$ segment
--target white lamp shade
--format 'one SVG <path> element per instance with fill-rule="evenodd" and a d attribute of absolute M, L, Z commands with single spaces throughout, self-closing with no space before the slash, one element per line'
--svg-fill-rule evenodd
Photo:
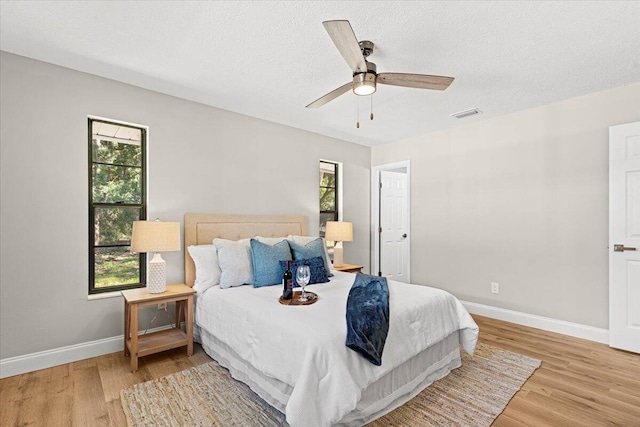
<path fill-rule="evenodd" d="M 353 225 L 351 222 L 333 221 L 327 221 L 326 226 L 325 239 L 331 241 L 353 241 Z"/>
<path fill-rule="evenodd" d="M 131 242 L 131 251 L 139 253 L 154 252 L 177 251 L 181 249 L 180 226 L 180 222 L 143 221 L 134 221 Z"/>

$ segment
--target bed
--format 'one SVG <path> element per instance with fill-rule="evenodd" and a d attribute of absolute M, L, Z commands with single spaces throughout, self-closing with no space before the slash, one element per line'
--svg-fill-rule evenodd
<path fill-rule="evenodd" d="M 247 285 L 225 289 L 214 286 L 199 294 L 196 299 L 194 335 L 207 353 L 230 372 L 233 377 L 245 383 L 264 400 L 283 413 L 291 426 L 363 425 L 404 404 L 433 382 L 445 376 L 461 364 L 459 346 L 472 355 L 477 341 L 478 328 L 460 302 L 450 294 L 438 289 L 389 281 L 390 326 L 381 366 L 375 366 L 345 346 L 346 328 L 345 316 L 347 296 L 356 275 L 334 271 L 330 282 L 307 286 L 308 290 L 319 294 L 319 300 L 311 306 L 286 306 L 278 303 L 282 290 L 279 285 L 256 288 Z M 185 249 L 191 245 L 210 245 L 214 238 L 236 240 L 258 236 L 271 237 L 306 236 L 306 216 L 281 216 L 185 214 Z M 189 251 L 185 250 L 185 280 L 188 285 L 194 285 L 195 267 Z"/>

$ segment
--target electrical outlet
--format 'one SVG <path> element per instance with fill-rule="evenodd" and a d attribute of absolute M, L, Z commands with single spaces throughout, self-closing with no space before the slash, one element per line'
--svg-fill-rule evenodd
<path fill-rule="evenodd" d="M 158 306 L 158 310 L 166 310 L 167 308 L 167 303 L 159 303 Z"/>
<path fill-rule="evenodd" d="M 491 292 L 495 294 L 498 294 L 499 292 L 499 283 L 495 282 L 492 282 L 491 285 Z"/>

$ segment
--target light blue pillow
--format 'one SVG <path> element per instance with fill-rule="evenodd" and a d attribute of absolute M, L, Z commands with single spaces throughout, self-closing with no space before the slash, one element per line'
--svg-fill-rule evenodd
<path fill-rule="evenodd" d="M 255 239 L 251 239 L 250 242 L 253 267 L 254 279 L 253 284 L 255 288 L 266 286 L 277 285 L 282 283 L 282 272 L 280 269 L 279 261 L 293 260 L 292 259 L 289 243 L 285 240 L 272 246 L 267 244 L 262 243 Z"/>
<path fill-rule="evenodd" d="M 293 256 L 294 260 L 310 259 L 316 257 L 322 258 L 328 278 L 334 276 L 331 272 L 330 267 L 326 258 L 323 239 L 320 237 L 304 245 L 300 245 L 291 241 L 289 243 Z"/>

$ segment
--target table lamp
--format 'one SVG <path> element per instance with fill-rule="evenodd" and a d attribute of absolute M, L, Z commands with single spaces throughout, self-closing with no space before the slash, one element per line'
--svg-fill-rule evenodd
<path fill-rule="evenodd" d="M 353 241 L 353 225 L 351 222 L 333 221 L 327 221 L 326 226 L 325 239 L 331 241 L 335 241 L 333 266 L 338 267 L 343 266 L 343 252 L 342 241 Z"/>
<path fill-rule="evenodd" d="M 131 242 L 131 251 L 141 253 L 154 252 L 155 254 L 149 263 L 147 279 L 147 287 L 149 293 L 161 293 L 166 291 L 166 262 L 162 258 L 160 252 L 173 251 L 177 251 L 181 249 L 180 229 L 180 222 L 163 222 L 156 220 L 154 221 L 134 221 Z"/>

